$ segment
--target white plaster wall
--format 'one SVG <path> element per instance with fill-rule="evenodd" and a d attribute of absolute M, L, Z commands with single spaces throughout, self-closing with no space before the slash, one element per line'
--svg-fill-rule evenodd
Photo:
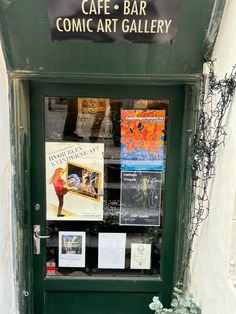
<path fill-rule="evenodd" d="M 9 119 L 8 85 L 7 75 L 1 44 L 0 42 L 0 147 L 1 151 L 0 174 L 1 185 L 0 194 L 0 211 L 1 215 L 0 222 L 0 295 L 0 314 L 16 314 L 17 312 L 15 307 L 14 294 L 14 287 L 12 257 L 11 210 L 11 174 L 10 151 Z"/>
<path fill-rule="evenodd" d="M 208 219 L 204 223 L 200 231 L 200 236 L 195 240 L 190 272 L 190 288 L 202 310 L 202 314 L 231 314 L 236 313 L 236 289 L 230 277 L 230 262 L 232 251 L 231 249 L 236 247 L 235 239 L 232 236 L 233 233 L 232 224 L 236 203 L 236 102 L 236 95 L 234 95 L 233 103 L 227 118 L 227 135 L 224 147 L 221 147 L 219 153 L 216 164 L 216 174 L 214 182 L 212 186 L 210 198 L 211 202 L 210 213 Z M 236 22 L 236 0 L 227 1 L 219 33 L 213 53 L 213 59 L 216 59 L 215 66 L 215 71 L 218 79 L 224 77 L 225 73 L 229 74 L 236 63 L 236 42 L 235 38 Z"/>

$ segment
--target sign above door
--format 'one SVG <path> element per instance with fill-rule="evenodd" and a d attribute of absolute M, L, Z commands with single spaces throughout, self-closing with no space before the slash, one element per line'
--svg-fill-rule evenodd
<path fill-rule="evenodd" d="M 202 64 L 206 56 L 210 56 L 222 14 L 225 0 L 200 0 L 196 1 L 182 0 L 114 0 L 75 0 L 48 0 L 42 1 L 33 0 L 29 1 L 7 1 L 0 1 L 0 37 L 9 71 L 16 71 L 26 75 L 32 72 L 36 75 L 44 75 L 51 76 L 53 80 L 64 74 L 73 74 L 76 81 L 81 74 L 81 79 L 91 83 L 101 82 L 102 77 L 114 77 L 114 82 L 122 76 L 129 76 L 143 78 L 156 76 L 182 79 L 189 75 L 195 80 L 202 71 Z M 110 21 L 118 18 L 119 23 Z M 86 14 L 82 14 L 82 6 Z M 78 31 L 71 32 L 73 28 Z M 56 29 L 57 23 L 59 30 Z M 87 31 L 91 28 L 92 32 Z"/>
<path fill-rule="evenodd" d="M 177 29 L 181 8 L 181 0 L 66 0 L 47 0 L 47 4 L 51 37 L 52 41 L 78 41 L 83 42 L 138 43 L 150 43 L 169 44 L 174 42 L 177 33 Z"/>

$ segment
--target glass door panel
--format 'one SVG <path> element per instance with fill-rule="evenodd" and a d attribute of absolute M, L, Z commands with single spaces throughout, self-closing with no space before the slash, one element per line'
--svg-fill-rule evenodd
<path fill-rule="evenodd" d="M 44 97 L 45 160 L 46 178 L 45 186 L 46 192 L 46 225 L 49 237 L 46 244 L 46 276 L 52 276 L 136 276 L 159 277 L 161 260 L 163 200 L 167 138 L 167 128 L 169 100 L 163 99 L 132 99 L 56 97 Z"/>

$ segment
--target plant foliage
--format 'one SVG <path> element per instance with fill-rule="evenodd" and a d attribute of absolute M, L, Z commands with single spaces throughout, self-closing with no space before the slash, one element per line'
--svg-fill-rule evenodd
<path fill-rule="evenodd" d="M 175 287 L 174 289 L 173 296 L 174 296 L 171 303 L 171 308 L 167 309 L 166 307 L 165 309 L 157 296 L 153 297 L 153 301 L 149 306 L 150 309 L 155 311 L 155 314 L 173 313 L 178 314 L 199 314 L 200 310 L 198 306 L 194 303 L 192 294 L 183 291 Z"/>

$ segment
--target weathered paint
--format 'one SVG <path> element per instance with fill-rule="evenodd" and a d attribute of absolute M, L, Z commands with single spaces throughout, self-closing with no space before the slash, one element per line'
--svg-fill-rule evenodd
<path fill-rule="evenodd" d="M 12 182 L 11 177 L 12 171 L 10 151 L 9 113 L 8 96 L 8 78 L 4 60 L 1 45 L 0 46 L 0 122 L 0 136 L 1 158 L 0 176 L 1 180 L 0 199 L 0 209 L 1 213 L 0 226 L 0 249 L 1 255 L 0 276 L 1 280 L 0 289 L 0 307 L 2 313 L 6 313 L 13 314 L 17 313 L 16 311 L 14 295 L 14 289 L 13 264 L 14 257 L 12 245 L 13 241 L 12 226 L 12 204 L 11 200 L 12 196 L 11 186 Z"/>

